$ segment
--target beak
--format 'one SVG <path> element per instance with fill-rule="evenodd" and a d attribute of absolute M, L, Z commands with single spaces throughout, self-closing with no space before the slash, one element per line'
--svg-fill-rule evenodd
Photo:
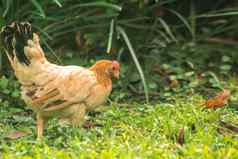
<path fill-rule="evenodd" d="M 119 80 L 120 76 L 120 72 L 118 71 L 117 70 L 114 74 L 115 79 Z"/>

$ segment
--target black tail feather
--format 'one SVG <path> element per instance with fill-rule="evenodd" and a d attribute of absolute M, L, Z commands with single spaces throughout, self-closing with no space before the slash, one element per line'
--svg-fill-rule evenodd
<path fill-rule="evenodd" d="M 24 48 L 27 44 L 27 42 L 29 39 L 33 39 L 33 34 L 31 26 L 29 23 L 25 22 L 17 23 L 19 22 L 13 22 L 12 24 L 2 28 L 0 35 L 0 36 L 3 46 L 12 57 L 13 55 L 14 51 L 19 61 L 24 64 L 29 65 L 30 62 L 29 61 L 24 53 Z"/>

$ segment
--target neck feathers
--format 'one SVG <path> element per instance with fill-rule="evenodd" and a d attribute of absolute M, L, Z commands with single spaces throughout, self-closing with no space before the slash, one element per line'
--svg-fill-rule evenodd
<path fill-rule="evenodd" d="M 106 87 L 111 86 L 112 83 L 111 78 L 107 73 L 106 75 L 106 72 L 104 70 L 98 69 L 94 67 L 90 69 L 90 70 L 94 72 L 99 83 Z"/>

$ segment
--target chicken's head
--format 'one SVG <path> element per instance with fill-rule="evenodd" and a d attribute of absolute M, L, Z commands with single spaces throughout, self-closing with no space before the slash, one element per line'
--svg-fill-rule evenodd
<path fill-rule="evenodd" d="M 101 61 L 97 61 L 91 68 L 91 70 L 93 70 L 97 72 L 97 73 L 103 75 L 104 73 L 107 77 L 112 78 L 119 79 L 120 73 L 120 65 L 118 61 L 114 60 L 110 61 L 112 60 L 99 60 Z"/>
<path fill-rule="evenodd" d="M 114 62 L 113 60 L 110 68 L 111 76 L 117 79 L 119 79 L 120 73 L 120 65 L 118 61 L 114 60 Z"/>

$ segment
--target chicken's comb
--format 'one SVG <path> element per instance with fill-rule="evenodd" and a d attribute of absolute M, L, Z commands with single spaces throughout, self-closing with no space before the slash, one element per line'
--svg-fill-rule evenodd
<path fill-rule="evenodd" d="M 114 60 L 112 62 L 113 67 L 117 69 L 120 69 L 120 63 L 118 61 Z"/>

